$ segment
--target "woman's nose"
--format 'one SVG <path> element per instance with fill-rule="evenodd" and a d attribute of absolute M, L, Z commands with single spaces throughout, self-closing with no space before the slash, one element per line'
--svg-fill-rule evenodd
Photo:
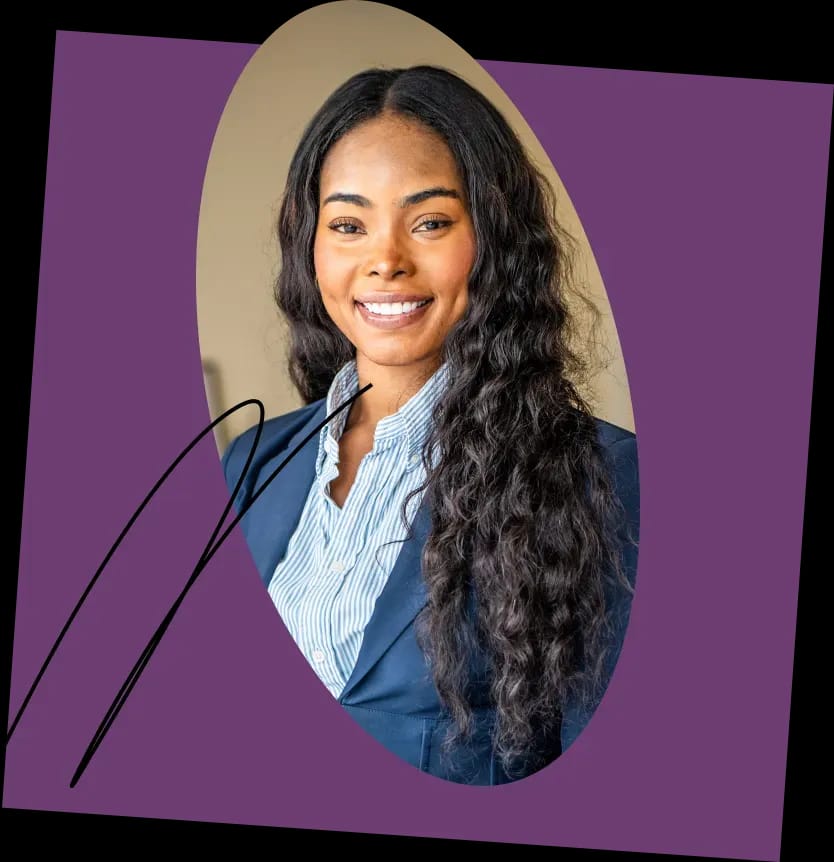
<path fill-rule="evenodd" d="M 369 257 L 367 271 L 369 276 L 375 276 L 385 280 L 390 280 L 410 274 L 413 270 L 413 263 L 403 243 L 394 236 L 387 235 L 380 238 L 373 248 Z"/>

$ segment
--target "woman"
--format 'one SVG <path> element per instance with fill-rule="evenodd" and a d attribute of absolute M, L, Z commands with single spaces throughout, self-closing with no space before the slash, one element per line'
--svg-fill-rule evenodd
<path fill-rule="evenodd" d="M 480 93 L 449 71 L 422 66 L 396 70 L 370 69 L 351 78 L 330 96 L 305 130 L 290 167 L 278 222 L 282 264 L 275 297 L 291 328 L 290 374 L 307 406 L 242 434 L 223 455 L 227 480 L 236 498 L 247 540 L 277 609 L 315 672 L 351 715 L 388 748 L 423 771 L 464 783 L 499 784 L 528 775 L 556 758 L 584 726 L 608 681 L 624 632 L 636 562 L 637 488 L 635 435 L 594 417 L 575 387 L 585 364 L 570 348 L 568 238 L 554 220 L 551 192 L 504 118 Z M 362 394 L 315 433 L 328 416 L 364 387 Z M 299 450 L 260 494 L 265 481 L 298 446 Z"/>

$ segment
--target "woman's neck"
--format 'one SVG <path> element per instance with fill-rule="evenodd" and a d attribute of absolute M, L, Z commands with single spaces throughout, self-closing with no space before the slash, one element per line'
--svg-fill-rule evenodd
<path fill-rule="evenodd" d="M 360 389 L 370 383 L 372 388 L 366 392 L 352 405 L 347 423 L 347 429 L 359 426 L 370 429 L 374 428 L 380 420 L 396 412 L 417 393 L 440 366 L 439 357 L 416 367 L 412 365 L 406 366 L 381 366 L 369 362 L 358 356 L 356 362 Z"/>

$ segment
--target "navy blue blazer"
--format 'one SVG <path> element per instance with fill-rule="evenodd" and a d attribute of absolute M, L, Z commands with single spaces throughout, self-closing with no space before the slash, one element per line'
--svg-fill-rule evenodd
<path fill-rule="evenodd" d="M 338 701 L 368 733 L 398 756 L 419 769 L 448 780 L 474 784 L 503 784 L 534 771 L 519 762 L 508 776 L 493 753 L 491 739 L 493 716 L 484 684 L 476 695 L 476 727 L 468 745 L 450 753 L 440 748 L 450 722 L 442 707 L 424 655 L 417 645 L 413 621 L 427 600 L 421 572 L 421 553 L 431 524 L 426 504 L 421 506 L 415 519 L 412 538 L 404 542 L 395 565 L 367 624 L 355 667 Z M 319 427 L 325 420 L 324 399 L 266 422 L 252 460 L 233 503 L 238 511 L 250 505 L 240 523 L 263 582 L 268 585 L 276 567 L 286 553 L 290 537 L 296 529 L 315 474 Z M 599 439 L 610 460 L 617 491 L 627 513 L 627 528 L 636 540 L 639 518 L 636 440 L 634 433 L 597 419 Z M 232 441 L 222 458 L 227 485 L 232 492 L 243 472 L 257 433 L 257 425 Z M 559 736 L 547 742 L 546 762 L 551 762 L 575 739 L 590 717 L 571 705 L 563 711 Z M 619 653 L 628 619 L 630 600 L 619 597 L 609 610 L 616 623 L 609 668 L 611 673 Z M 626 572 L 633 584 L 636 570 L 636 547 L 623 536 L 623 555 Z M 251 504 L 252 496 L 299 444 L 300 449 Z"/>

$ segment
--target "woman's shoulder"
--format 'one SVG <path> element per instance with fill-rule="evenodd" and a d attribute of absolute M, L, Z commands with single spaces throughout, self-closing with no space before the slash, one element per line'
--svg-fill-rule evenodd
<path fill-rule="evenodd" d="M 639 517 L 639 502 L 640 490 L 637 438 L 633 431 L 596 416 L 592 416 L 599 450 L 608 468 L 615 492 L 626 511 L 629 520 L 633 523 L 635 532 Z"/>
<path fill-rule="evenodd" d="M 588 421 L 592 422 L 596 429 L 598 442 L 605 448 L 623 442 L 636 442 L 636 433 L 602 418 L 590 412 L 585 408 L 581 409 L 574 405 L 568 405 L 562 416 L 563 426 L 588 429 Z"/>
<path fill-rule="evenodd" d="M 595 417 L 597 429 L 597 439 L 611 467 L 620 496 L 634 498 L 635 505 L 639 486 L 638 459 L 638 451 L 636 434 L 629 430 L 599 418 Z"/>
<path fill-rule="evenodd" d="M 321 407 L 324 402 L 322 399 L 264 421 L 259 446 L 267 445 L 276 439 L 293 433 L 310 419 Z M 224 457 L 230 453 L 234 448 L 247 444 L 251 445 L 257 435 L 259 425 L 255 424 L 234 438 L 227 448 Z"/>
<path fill-rule="evenodd" d="M 324 398 L 289 412 L 269 419 L 264 422 L 258 439 L 259 424 L 254 425 L 234 438 L 224 451 L 222 458 L 222 463 L 227 482 L 231 488 L 235 485 L 253 448 L 255 449 L 250 473 L 255 473 L 258 465 L 286 447 L 290 440 L 321 411 L 324 404 Z"/>
<path fill-rule="evenodd" d="M 626 448 L 636 448 L 636 436 L 634 432 L 605 420 L 598 417 L 593 417 L 597 431 L 597 438 L 601 446 L 607 449 L 616 446 Z"/>

